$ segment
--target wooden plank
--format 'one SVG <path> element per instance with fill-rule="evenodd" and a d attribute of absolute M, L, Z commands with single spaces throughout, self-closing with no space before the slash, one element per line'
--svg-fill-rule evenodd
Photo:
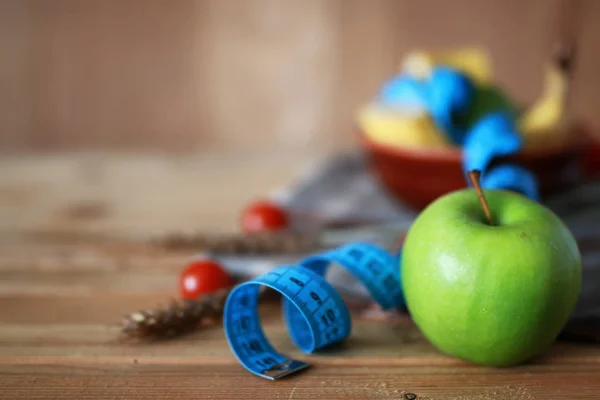
<path fill-rule="evenodd" d="M 218 357 L 231 358 L 231 354 L 219 324 L 209 326 L 194 334 L 178 339 L 162 343 L 135 343 L 118 341 L 117 325 L 122 315 L 159 302 L 158 298 L 147 295 L 138 296 L 130 295 L 115 296 L 107 293 L 97 296 L 73 296 L 69 298 L 57 298 L 53 296 L 29 297 L 3 297 L 0 306 L 0 321 L 3 325 L 0 335 L 0 356 L 16 356 L 25 351 L 29 356 L 62 356 L 66 349 L 77 349 L 77 356 L 159 355 L 163 356 Z M 421 364 L 427 364 L 434 358 L 445 358 L 427 342 L 413 323 L 405 316 L 387 320 L 375 320 L 354 312 L 352 334 L 344 344 L 316 354 L 317 357 L 338 359 L 342 364 L 356 358 L 368 363 L 372 360 L 385 359 L 403 363 L 406 358 L 422 357 Z M 600 347 L 559 342 L 537 362 L 596 364 L 600 365 Z M 275 347 L 286 353 L 301 357 L 302 356 L 290 341 L 286 328 L 281 320 L 278 302 L 268 302 L 261 308 L 261 317 L 264 329 Z"/>
<path fill-rule="evenodd" d="M 451 2 L 398 0 L 290 1 L 247 0 L 239 2 L 181 0 L 175 4 L 140 0 L 89 2 L 58 0 L 51 2 L 7 0 L 1 3 L 2 50 L 0 108 L 0 141 L 5 149 L 52 149 L 83 148 L 148 149 L 173 152 L 194 150 L 200 152 L 228 149 L 257 152 L 269 147 L 272 152 L 304 150 L 318 152 L 349 148 L 356 143 L 352 134 L 354 107 L 369 100 L 383 79 L 393 73 L 403 52 L 416 48 L 445 48 L 472 44 L 487 46 L 493 53 L 500 81 L 521 100 L 530 101 L 541 91 L 543 66 L 563 23 L 558 16 L 575 0 L 503 0 L 459 0 Z M 597 7 L 594 0 L 582 0 L 581 36 L 581 72 L 576 79 L 577 93 L 574 103 L 578 113 L 598 124 L 594 106 L 598 101 L 595 73 L 600 62 L 596 49 Z"/>
<path fill-rule="evenodd" d="M 0 173 L 0 193 L 13 193 L 0 199 L 10 205 L 4 215 L 0 252 L 0 399 L 147 399 L 151 398 L 282 399 L 324 398 L 329 399 L 402 399 L 405 391 L 416 393 L 419 399 L 593 399 L 600 389 L 600 347 L 559 342 L 543 355 L 525 365 L 504 369 L 485 368 L 443 355 L 429 344 L 407 316 L 379 319 L 354 311 L 352 336 L 342 344 L 307 356 L 294 347 L 282 322 L 278 301 L 266 302 L 260 310 L 264 328 L 273 345 L 283 353 L 312 363 L 311 370 L 277 383 L 256 378 L 242 368 L 231 353 L 219 323 L 182 338 L 166 342 L 134 343 L 119 340 L 118 321 L 125 313 L 157 305 L 175 295 L 177 273 L 192 254 L 164 252 L 115 238 L 118 234 L 133 239 L 145 238 L 152 226 L 164 229 L 223 226 L 243 201 L 241 193 L 257 193 L 285 178 L 294 169 L 290 161 L 288 171 L 273 171 L 271 161 L 242 156 L 233 163 L 224 157 L 181 160 L 149 158 L 57 158 L 25 158 L 14 161 L 0 160 L 0 167 L 10 168 L 13 174 Z M 177 192 L 161 200 L 155 198 L 140 206 L 140 202 L 157 194 L 157 186 Z M 107 202 L 109 212 L 98 215 L 92 206 L 98 200 Z M 207 185 L 214 185 L 220 189 L 201 197 Z M 242 183 L 235 187 L 223 187 L 223 179 Z M 184 185 L 197 185 L 179 192 L 175 189 Z M 179 209 L 184 206 L 195 207 L 193 211 Z M 178 225 L 190 217 L 199 219 Z M 198 198 L 208 199 L 198 206 Z"/>
<path fill-rule="evenodd" d="M 340 147 L 351 148 L 357 145 L 355 117 L 359 107 L 373 98 L 383 81 L 397 72 L 400 54 L 398 46 L 404 39 L 398 34 L 403 22 L 402 15 L 399 11 L 405 1 L 383 0 L 364 1 L 358 0 L 344 0 L 338 12 L 338 24 L 340 33 L 338 55 L 339 59 L 337 64 L 336 111 L 334 115 L 336 128 L 330 133 L 335 135 Z"/>
<path fill-rule="evenodd" d="M 148 238 L 168 232 L 189 232 L 206 231 L 218 232 L 239 230 L 239 214 L 249 201 L 267 196 L 274 189 L 292 183 L 307 165 L 315 161 L 317 156 L 309 154 L 280 154 L 267 157 L 262 153 L 229 152 L 209 155 L 180 157 L 134 154 L 125 155 L 114 153 L 55 154 L 42 157 L 27 155 L 0 158 L 0 235 L 13 235 L 20 233 L 40 233 L 48 236 L 66 234 L 102 234 L 120 237 Z M 95 205 L 97 213 L 73 212 L 86 207 L 93 210 Z"/>
<path fill-rule="evenodd" d="M 172 151 L 190 150 L 190 146 L 202 140 L 206 131 L 203 121 L 202 85 L 197 78 L 201 76 L 203 64 L 195 49 L 196 35 L 201 24 L 202 12 L 196 12 L 195 1 L 185 0 L 167 4 L 156 0 L 146 1 L 134 0 L 122 1 L 82 2 L 70 0 L 57 0 L 52 3 L 29 1 L 33 23 L 31 51 L 35 73 L 34 115 L 31 148 L 41 149 L 106 148 L 168 149 Z"/>
<path fill-rule="evenodd" d="M 34 65 L 30 49 L 33 39 L 31 32 L 32 20 L 31 21 L 29 2 L 20 0 L 2 0 L 0 4 L 0 84 L 1 88 L 0 93 L 0 149 L 22 148 L 27 146 L 32 126 L 32 104 L 34 100 L 34 94 L 32 90 Z"/>
<path fill-rule="evenodd" d="M 166 399 L 184 398 L 213 399 L 306 399 L 322 398 L 330 400 L 343 399 L 401 399 L 406 392 L 416 393 L 419 399 L 473 400 L 502 399 L 520 399 L 524 400 L 543 399 L 594 399 L 600 388 L 600 371 L 592 368 L 579 368 L 574 375 L 572 369 L 560 366 L 544 366 L 525 371 L 521 369 L 490 371 L 484 367 L 458 366 L 451 369 L 434 366 L 350 366 L 342 368 L 336 365 L 318 365 L 296 376 L 277 382 L 270 382 L 247 374 L 241 375 L 238 368 L 225 365 L 188 365 L 183 359 L 181 364 L 165 365 L 146 365 L 142 363 L 118 366 L 102 364 L 24 365 L 0 365 L 0 387 L 4 396 L 11 399 L 76 399 L 80 400 L 97 398 L 112 399 L 154 399 L 159 396 Z"/>
<path fill-rule="evenodd" d="M 45 324 L 50 325 L 60 325 L 67 324 L 71 326 L 91 324 L 102 324 L 106 325 L 120 322 L 122 316 L 129 312 L 147 308 L 169 301 L 173 293 L 163 294 L 155 292 L 118 294 L 99 291 L 93 294 L 79 294 L 73 293 L 69 296 L 58 296 L 51 293 L 43 295 L 24 294 L 16 295 L 0 295 L 0 323 L 15 326 L 20 326 L 26 329 L 30 325 L 41 329 Z"/>
<path fill-rule="evenodd" d="M 600 80 L 597 79 L 598 69 L 594 65 L 600 62 L 600 54 L 597 50 L 600 46 L 600 2 L 591 0 L 581 0 L 581 25 L 579 29 L 578 55 L 573 86 L 572 101 L 573 99 L 574 114 L 579 117 L 589 118 L 589 122 L 595 129 L 594 133 L 600 141 L 600 116 L 597 111 L 598 100 L 594 98 L 594 93 L 600 93 Z"/>
<path fill-rule="evenodd" d="M 251 151 L 264 148 L 281 149 L 289 152 L 304 149 L 321 153 L 332 145 L 332 132 L 336 128 L 330 123 L 334 111 L 338 33 L 335 18 L 340 1 L 305 0 L 281 2 L 269 0 L 246 0 L 242 2 L 206 1 L 207 22 L 202 38 L 206 74 L 203 81 L 210 100 L 207 117 L 213 128 L 211 133 L 220 146 Z"/>

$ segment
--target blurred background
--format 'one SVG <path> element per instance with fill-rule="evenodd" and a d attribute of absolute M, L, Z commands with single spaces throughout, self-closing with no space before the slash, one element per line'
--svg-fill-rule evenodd
<path fill-rule="evenodd" d="M 458 0 L 450 2 L 435 0 L 240 0 L 113 0 L 91 1 L 67 0 L 0 0 L 0 146 L 4 152 L 96 149 L 174 152 L 238 151 L 249 152 L 329 152 L 354 146 L 353 113 L 358 105 L 372 97 L 384 79 L 397 72 L 401 55 L 416 48 L 445 49 L 459 46 L 482 45 L 492 53 L 497 79 L 514 96 L 525 103 L 532 101 L 542 89 L 542 69 L 551 54 L 553 44 L 564 32 L 577 37 L 578 59 L 572 94 L 575 112 L 598 126 L 600 115 L 596 110 L 600 95 L 600 80 L 596 78 L 600 67 L 600 2 L 593 0 Z"/>
<path fill-rule="evenodd" d="M 492 53 L 497 81 L 523 105 L 532 102 L 542 90 L 544 66 L 558 38 L 575 37 L 578 50 L 572 89 L 572 112 L 596 128 L 599 124 L 600 79 L 596 79 L 600 66 L 600 1 L 590 0 L 367 0 L 97 0 L 0 0 L 0 147 L 3 154 L 0 179 L 1 219 L 4 228 L 27 225 L 38 230 L 70 226 L 81 220 L 86 229 L 96 227 L 193 227 L 203 220 L 214 230 L 234 225 L 233 209 L 279 185 L 286 185 L 307 159 L 356 148 L 357 141 L 353 131 L 355 109 L 375 95 L 383 80 L 398 72 L 400 59 L 407 50 L 483 46 Z M 69 156 L 81 154 L 153 154 L 194 157 L 195 163 L 183 172 L 148 161 L 134 163 L 133 158 L 106 163 L 106 156 L 68 165 Z M 60 154 L 62 159 L 31 159 L 32 155 Z M 223 218 L 217 223 L 204 209 Z M 235 163 L 220 160 L 230 154 Z"/>

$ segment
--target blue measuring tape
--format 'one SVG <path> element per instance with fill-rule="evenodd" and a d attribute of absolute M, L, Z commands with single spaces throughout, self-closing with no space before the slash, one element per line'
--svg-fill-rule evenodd
<path fill-rule="evenodd" d="M 464 144 L 463 161 L 463 168 L 465 175 L 471 170 L 478 170 L 482 172 L 481 184 L 484 189 L 501 189 L 517 191 L 534 200 L 539 201 L 539 189 L 537 179 L 531 171 L 519 166 L 505 163 L 494 167 L 490 167 L 493 160 L 498 157 L 517 154 L 523 147 L 523 140 L 516 130 L 514 122 L 506 112 L 495 112 L 482 117 L 469 132 Z"/>
<path fill-rule="evenodd" d="M 308 257 L 296 265 L 281 266 L 263 275 L 237 286 L 229 295 L 224 308 L 224 330 L 231 349 L 240 363 L 252 373 L 267 379 L 275 380 L 302 370 L 310 365 L 305 362 L 288 358 L 274 349 L 263 332 L 258 311 L 258 296 L 261 285 L 271 288 L 282 294 L 284 319 L 293 342 L 302 351 L 307 354 L 342 341 L 351 334 L 351 319 L 349 310 L 339 294 L 324 277 L 329 266 L 335 263 L 348 271 L 365 286 L 375 301 L 385 310 L 404 306 L 399 270 L 399 258 L 372 244 L 366 243 L 351 243 L 326 252 Z"/>

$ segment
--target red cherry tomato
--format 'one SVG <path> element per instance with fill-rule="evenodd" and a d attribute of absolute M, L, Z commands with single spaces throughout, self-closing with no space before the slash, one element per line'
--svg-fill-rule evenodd
<path fill-rule="evenodd" d="M 244 210 L 241 220 L 242 230 L 247 233 L 253 233 L 265 231 L 275 231 L 287 228 L 289 223 L 287 213 L 277 205 L 271 202 L 265 201 L 260 201 L 252 204 Z"/>
<path fill-rule="evenodd" d="M 202 259 L 190 263 L 180 274 L 179 283 L 179 289 L 182 298 L 189 300 L 197 299 L 203 294 L 209 293 L 232 285 L 233 281 L 229 274 L 225 271 L 219 263 L 209 259 Z"/>

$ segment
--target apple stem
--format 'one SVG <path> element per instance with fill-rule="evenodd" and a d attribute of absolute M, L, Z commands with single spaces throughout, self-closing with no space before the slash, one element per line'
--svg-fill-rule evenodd
<path fill-rule="evenodd" d="M 488 221 L 490 225 L 493 225 L 493 222 L 488 204 L 483 193 L 480 182 L 480 178 L 481 172 L 478 170 L 472 170 L 468 172 L 468 176 L 471 182 L 472 186 L 473 186 L 481 204 Z"/>

